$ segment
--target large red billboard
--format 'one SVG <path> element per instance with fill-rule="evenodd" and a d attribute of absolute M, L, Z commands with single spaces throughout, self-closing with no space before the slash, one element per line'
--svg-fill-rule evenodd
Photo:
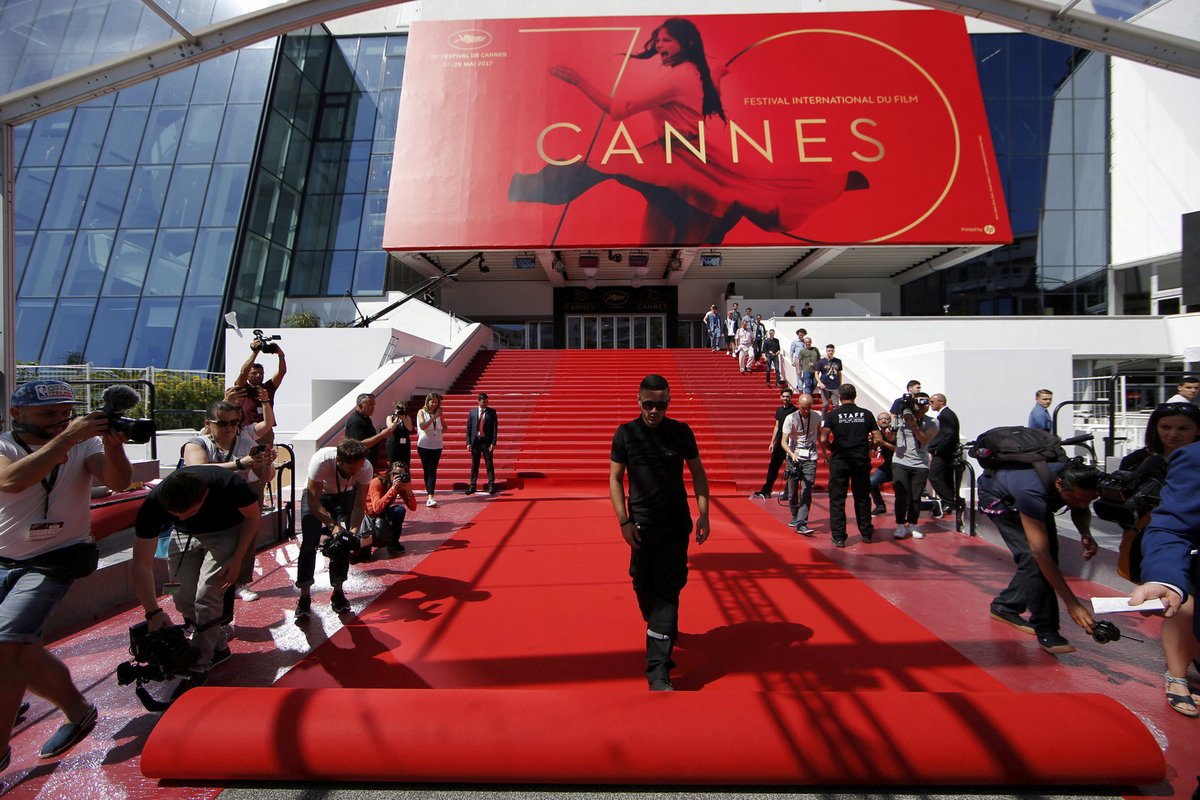
<path fill-rule="evenodd" d="M 965 21 L 937 10 L 863 13 L 485 20 L 415 23 L 410 31 L 384 239 L 384 249 L 580 248 L 691 245 L 764 246 L 895 244 L 998 244 L 1012 240 Z"/>

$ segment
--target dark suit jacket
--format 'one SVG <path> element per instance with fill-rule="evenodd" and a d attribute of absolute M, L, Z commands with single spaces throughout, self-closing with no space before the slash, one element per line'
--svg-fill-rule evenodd
<path fill-rule="evenodd" d="M 483 433 L 481 444 L 490 446 L 495 444 L 497 440 L 498 424 L 498 418 L 495 409 L 490 407 L 484 410 Z M 476 442 L 479 425 L 479 409 L 478 404 L 469 411 L 466 434 L 466 441 L 468 446 L 473 446 Z"/>
<path fill-rule="evenodd" d="M 1200 441 L 1175 451 L 1170 458 L 1166 485 L 1161 492 L 1161 502 L 1154 511 L 1141 542 L 1142 555 L 1141 576 L 1143 581 L 1165 583 L 1180 589 L 1187 600 L 1189 575 L 1196 577 L 1196 559 L 1200 557 L 1190 553 L 1200 546 Z M 1200 638 L 1200 615 L 1196 615 L 1194 624 L 1197 635 Z"/>
<path fill-rule="evenodd" d="M 953 456 L 960 441 L 960 424 L 956 414 L 948 407 L 943 407 L 937 418 L 938 432 L 930 442 L 927 449 L 933 454 L 941 457 L 948 458 Z"/>

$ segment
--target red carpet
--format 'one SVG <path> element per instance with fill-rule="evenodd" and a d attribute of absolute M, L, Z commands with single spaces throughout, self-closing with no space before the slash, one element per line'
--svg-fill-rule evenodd
<path fill-rule="evenodd" d="M 1119 704 L 1099 695 L 1012 693 L 750 501 L 718 498 L 713 509 L 714 538 L 692 551 L 692 576 L 683 597 L 675 695 L 650 695 L 641 676 L 643 631 L 625 572 L 627 556 L 606 497 L 563 497 L 548 489 L 497 500 L 413 572 L 399 581 L 271 689 L 212 688 L 192 691 L 163 717 L 146 745 L 141 766 L 148 776 L 195 780 L 327 778 L 349 779 L 577 783 L 1044 784 L 1132 784 L 1159 781 L 1165 769 L 1162 753 L 1145 726 Z"/>

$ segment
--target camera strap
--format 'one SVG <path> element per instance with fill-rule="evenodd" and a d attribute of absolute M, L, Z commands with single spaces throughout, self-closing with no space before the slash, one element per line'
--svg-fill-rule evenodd
<path fill-rule="evenodd" d="M 50 495 L 58 479 L 60 464 L 56 464 L 49 474 L 40 481 L 45 491 L 45 495 L 43 505 L 43 520 L 49 520 L 49 505 Z M 25 451 L 27 455 L 32 455 L 34 451 L 20 436 L 16 431 L 13 431 L 12 436 L 15 442 Z"/>

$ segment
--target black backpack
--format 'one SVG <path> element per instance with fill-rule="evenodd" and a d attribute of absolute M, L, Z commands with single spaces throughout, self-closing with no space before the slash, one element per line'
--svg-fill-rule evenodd
<path fill-rule="evenodd" d="M 1034 469 L 1043 483 L 1048 486 L 1054 481 L 1048 465 L 1056 463 L 1065 464 L 1071 460 L 1064 449 L 1060 437 L 1048 431 L 1019 426 L 1004 426 L 991 429 L 979 435 L 967 453 L 978 461 L 986 473 L 1004 469 Z"/>

